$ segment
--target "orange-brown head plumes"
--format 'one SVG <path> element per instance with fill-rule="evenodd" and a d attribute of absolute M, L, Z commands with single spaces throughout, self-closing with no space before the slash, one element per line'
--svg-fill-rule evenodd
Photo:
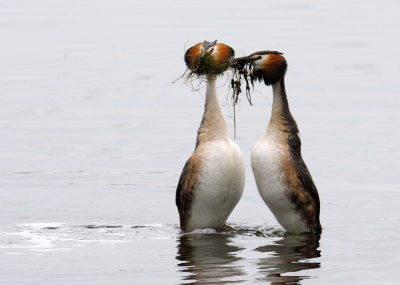
<path fill-rule="evenodd" d="M 260 51 L 252 54 L 248 56 L 248 58 L 255 59 L 254 63 L 253 61 L 254 69 L 252 76 L 253 79 L 257 79 L 261 82 L 263 80 L 266 85 L 270 85 L 275 83 L 284 77 L 287 69 L 287 64 L 286 60 L 282 55 L 282 53 L 275 51 Z"/>
<path fill-rule="evenodd" d="M 230 60 L 234 55 L 234 50 L 230 47 L 226 45 L 219 43 L 217 45 L 217 41 L 211 42 L 204 41 L 203 43 L 200 43 L 188 49 L 185 54 L 185 62 L 188 68 L 194 73 L 198 75 L 204 75 L 208 76 L 215 77 L 224 72 L 230 65 Z"/>

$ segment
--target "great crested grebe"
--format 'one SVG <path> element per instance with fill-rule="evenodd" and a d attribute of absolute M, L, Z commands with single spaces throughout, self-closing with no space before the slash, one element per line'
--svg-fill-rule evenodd
<path fill-rule="evenodd" d="M 284 79 L 287 68 L 287 63 L 282 53 L 271 51 L 262 51 L 251 54 L 249 58 L 255 59 L 253 78 L 264 82 L 267 86 L 272 84 L 273 92 L 273 100 L 271 116 L 268 126 L 263 136 L 255 145 L 251 154 L 251 164 L 258 190 L 261 196 L 276 218 L 286 231 L 295 234 L 306 232 L 318 232 L 322 229 L 319 218 L 320 212 L 320 202 L 318 192 L 310 173 L 301 155 L 301 141 L 299 137 L 299 129 L 290 111 L 284 83 Z"/>
<path fill-rule="evenodd" d="M 209 76 L 207 81 L 205 107 L 200 127 L 199 127 L 195 149 L 191 157 L 187 160 L 179 180 L 176 193 L 176 204 L 178 208 L 180 219 L 180 226 L 183 231 L 190 231 L 205 228 L 219 228 L 223 226 L 242 195 L 245 182 L 245 171 L 242 153 L 239 147 L 229 138 L 217 94 L 215 78 Z M 190 48 L 185 55 L 185 61 L 188 66 L 202 53 L 207 52 L 213 56 L 219 62 L 228 60 L 235 55 L 233 49 L 223 44 L 205 41 Z"/>

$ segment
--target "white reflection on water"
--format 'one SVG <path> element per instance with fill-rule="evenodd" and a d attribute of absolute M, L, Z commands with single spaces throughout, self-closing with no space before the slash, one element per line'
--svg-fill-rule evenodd
<path fill-rule="evenodd" d="M 59 249 L 58 243 L 63 242 L 70 245 L 68 251 L 72 250 L 71 246 L 82 246 L 87 243 L 106 244 L 111 244 L 127 242 L 134 240 L 147 239 L 168 239 L 177 236 L 177 227 L 158 224 L 130 225 L 107 225 L 101 224 L 79 225 L 69 225 L 61 223 L 29 223 L 27 224 L 21 224 L 12 230 L 9 227 L 7 232 L 0 232 L 0 241 L 2 241 L 1 249 L 4 249 L 6 254 L 10 254 L 9 249 L 17 250 L 22 249 L 41 251 L 63 250 L 67 250 L 66 248 Z M 25 254 L 23 251 L 19 253 Z"/>

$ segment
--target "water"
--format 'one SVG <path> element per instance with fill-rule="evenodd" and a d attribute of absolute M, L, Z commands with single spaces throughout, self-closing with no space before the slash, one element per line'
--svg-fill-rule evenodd
<path fill-rule="evenodd" d="M 400 4 L 395 1 L 303 1 L 228 1 L 175 2 L 143 1 L 68 1 L 61 3 L 46 1 L 3 1 L 0 5 L 0 35 L 2 39 L 0 58 L 0 125 L 1 131 L 0 154 L 3 162 L 0 171 L 0 279 L 2 284 L 222 284 L 244 283 L 299 284 L 398 284 L 400 233 L 399 147 L 400 63 L 397 53 L 400 47 Z M 175 188 L 184 163 L 193 151 L 204 103 L 202 95 L 179 82 L 171 84 L 184 70 L 183 53 L 186 48 L 206 39 L 217 40 L 233 47 L 238 56 L 266 49 L 283 51 L 289 64 L 286 84 L 291 110 L 300 127 L 304 158 L 318 187 L 321 200 L 321 222 L 324 228 L 321 236 L 287 236 L 262 201 L 256 189 L 250 166 L 250 150 L 262 135 L 269 119 L 272 97 L 271 88 L 256 84 L 252 108 L 243 98 L 238 111 L 236 142 L 242 149 L 246 165 L 246 185 L 243 197 L 227 222 L 230 227 L 219 233 L 208 229 L 183 236 L 178 229 L 178 215 L 174 203 Z M 232 111 L 226 103 L 228 90 L 221 79 L 219 93 L 229 132 L 233 138 Z"/>

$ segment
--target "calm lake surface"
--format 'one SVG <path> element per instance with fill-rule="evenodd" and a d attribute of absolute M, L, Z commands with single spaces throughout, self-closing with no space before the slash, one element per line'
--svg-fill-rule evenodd
<path fill-rule="evenodd" d="M 0 6 L 0 126 L 1 130 L 0 151 L 2 162 L 0 169 L 0 284 L 384 284 L 399 284 L 400 254 L 400 93 L 400 1 L 394 1 L 121 1 L 1 1 Z M 203 230 L 184 235 L 180 233 L 175 202 L 175 190 L 183 165 L 194 149 L 197 129 L 201 120 L 204 104 L 204 91 L 194 92 L 180 81 L 172 84 L 185 70 L 183 58 L 185 49 L 204 40 L 216 40 L 234 47 L 237 57 L 265 49 L 283 51 L 289 64 L 286 85 L 291 111 L 299 126 L 303 144 L 302 153 L 320 193 L 322 235 L 287 236 L 258 194 L 250 165 L 250 150 L 264 133 L 271 112 L 272 88 L 256 84 L 251 108 L 243 96 L 237 112 L 237 143 L 242 150 L 246 166 L 246 186 L 241 200 L 230 217 L 226 231 Z M 229 133 L 233 139 L 232 113 L 226 80 L 220 78 L 218 91 Z"/>

